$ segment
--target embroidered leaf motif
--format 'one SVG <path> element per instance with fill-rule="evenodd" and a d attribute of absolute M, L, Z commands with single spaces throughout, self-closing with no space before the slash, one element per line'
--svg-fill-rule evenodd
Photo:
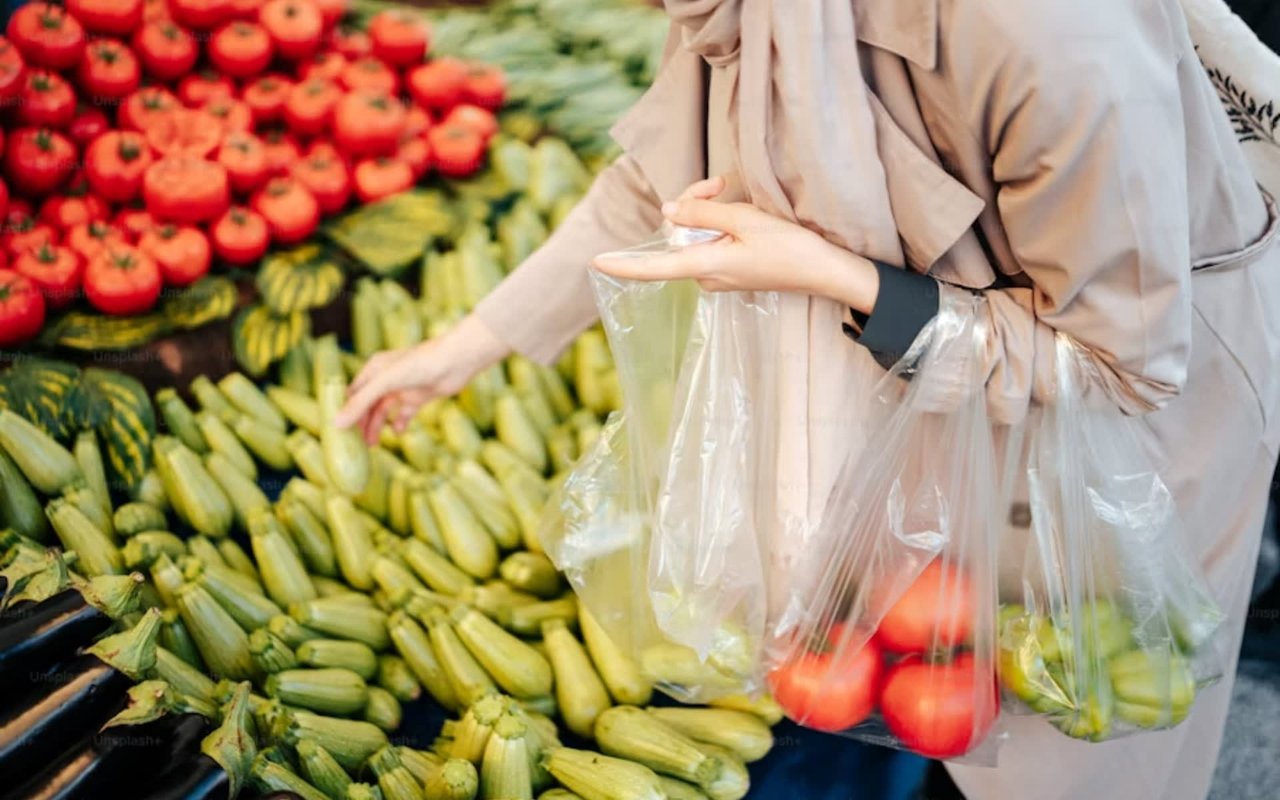
<path fill-rule="evenodd" d="M 1206 64 L 1201 61 L 1225 108 L 1235 134 L 1240 142 L 1265 142 L 1280 147 L 1280 112 L 1272 99 L 1260 104 L 1255 96 L 1237 84 L 1233 78 L 1218 68 Z"/>

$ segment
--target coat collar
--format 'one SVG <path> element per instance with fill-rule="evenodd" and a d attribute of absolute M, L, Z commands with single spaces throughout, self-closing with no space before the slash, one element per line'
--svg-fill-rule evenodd
<path fill-rule="evenodd" d="M 853 0 L 858 40 L 867 44 L 896 54 L 924 69 L 931 71 L 936 68 L 938 52 L 939 0 Z"/>

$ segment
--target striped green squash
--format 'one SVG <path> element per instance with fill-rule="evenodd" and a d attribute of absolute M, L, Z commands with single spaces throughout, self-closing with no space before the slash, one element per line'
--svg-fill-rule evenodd
<path fill-rule="evenodd" d="M 279 316 L 265 305 L 258 304 L 243 309 L 237 316 L 233 324 L 232 333 L 233 350 L 237 361 L 248 374 L 254 377 L 261 377 L 273 363 L 281 359 L 310 332 L 310 318 L 305 310 Z"/>
<path fill-rule="evenodd" d="M 344 272 L 320 246 L 312 244 L 269 255 L 264 261 L 257 276 L 257 287 L 264 304 L 278 314 L 287 314 L 327 305 L 338 295 L 344 283 Z"/>
<path fill-rule="evenodd" d="M 225 276 L 206 276 L 195 283 L 166 297 L 162 307 L 163 316 L 176 328 L 190 330 L 231 316 L 237 305 L 238 293 L 234 282 Z"/>

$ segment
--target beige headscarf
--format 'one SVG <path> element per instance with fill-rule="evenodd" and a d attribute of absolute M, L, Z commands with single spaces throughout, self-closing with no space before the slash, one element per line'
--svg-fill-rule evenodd
<path fill-rule="evenodd" d="M 708 158 L 697 158 L 689 141 L 702 141 L 702 116 L 710 108 L 710 168 L 720 172 L 734 164 L 744 198 L 769 213 L 799 222 L 852 252 L 901 266 L 905 262 L 890 203 L 886 173 L 877 146 L 877 115 L 887 118 L 862 79 L 852 0 L 665 0 L 674 28 L 666 63 L 647 99 L 614 130 L 618 140 L 636 157 L 659 193 L 669 197 L 706 173 Z M 882 372 L 863 348 L 855 347 L 841 332 L 847 309 L 827 298 L 783 294 L 779 302 L 778 357 L 770 374 L 779 404 L 778 419 L 776 505 L 781 524 L 770 545 L 773 613 L 784 607 L 791 571 L 801 560 L 844 460 L 859 447 L 859 407 Z M 701 96 L 702 59 L 712 66 L 711 97 Z"/>
<path fill-rule="evenodd" d="M 903 263 L 883 166 L 880 160 L 871 94 L 861 76 L 852 0 L 666 0 L 665 6 L 674 24 L 681 28 L 683 48 L 672 56 L 672 62 L 702 58 L 725 74 L 718 81 L 731 92 L 730 106 L 738 168 L 749 201 L 778 216 L 800 221 L 853 252 L 891 263 Z M 668 68 L 682 73 L 681 64 L 668 64 Z"/>

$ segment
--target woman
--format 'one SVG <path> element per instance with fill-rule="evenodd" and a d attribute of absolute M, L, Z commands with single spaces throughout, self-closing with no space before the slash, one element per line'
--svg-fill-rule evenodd
<path fill-rule="evenodd" d="M 886 364 L 905 351 L 947 292 L 982 291 L 988 300 L 987 395 L 995 417 L 1016 422 L 1031 403 L 1052 400 L 1054 331 L 1065 331 L 1089 348 L 1095 370 L 1090 395 L 1143 418 L 1160 441 L 1193 548 L 1232 621 L 1233 668 L 1280 431 L 1280 383 L 1273 368 L 1280 352 L 1280 271 L 1274 206 L 1257 188 L 1193 48 L 1177 0 L 1022 0 L 666 0 L 673 23 L 666 64 L 649 92 L 613 131 L 625 151 L 553 237 L 449 335 L 410 350 L 378 355 L 356 380 L 343 420 L 373 435 L 387 419 L 403 424 L 422 401 L 460 389 L 472 375 L 514 350 L 547 363 L 596 316 L 586 269 L 593 256 L 643 240 L 663 219 L 727 231 L 726 239 L 647 261 L 597 259 L 601 270 L 634 279 L 695 277 L 707 290 L 783 290 L 788 323 L 777 366 L 788 389 L 784 418 L 804 430 L 795 456 L 811 470 L 801 505 L 824 495 L 831 460 L 829 423 L 840 404 L 840 377 L 864 347 Z M 953 778 L 971 799 L 1204 798 L 1208 791 L 1230 695 L 1230 680 L 1202 693 L 1191 717 L 1174 730 L 1097 745 L 1069 740 L 1041 721 L 1017 718 L 997 769 L 950 765 Z"/>

